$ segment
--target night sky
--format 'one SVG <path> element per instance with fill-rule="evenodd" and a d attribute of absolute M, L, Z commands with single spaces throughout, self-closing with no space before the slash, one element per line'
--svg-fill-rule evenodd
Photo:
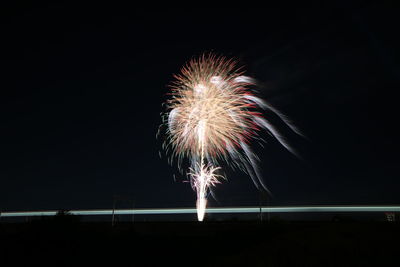
<path fill-rule="evenodd" d="M 400 204 L 400 184 L 396 133 L 399 79 L 398 9 L 362 1 L 350 5 L 342 1 L 325 8 L 281 9 L 200 9 L 141 10 L 129 7 L 51 5 L 47 6 L 12 6 L 1 9 L 0 25 L 1 31 L 0 210 L 20 210 L 110 208 L 116 195 L 131 197 L 137 207 L 194 207 L 195 194 L 173 166 L 168 165 L 166 157 L 160 158 L 161 141 L 156 139 L 156 133 L 161 121 L 160 114 L 172 77 L 189 58 L 211 51 L 239 59 L 247 69 L 247 74 L 257 79 L 261 96 L 290 117 L 308 138 L 304 140 L 293 134 L 272 115 L 266 114 L 283 132 L 303 158 L 299 159 L 283 149 L 274 139 L 265 135 L 265 149 L 254 147 L 260 157 L 259 165 L 273 196 L 268 205 L 373 204 Z M 217 200 L 210 200 L 210 206 L 237 206 L 258 205 L 259 195 L 250 178 L 243 173 L 226 170 L 229 178 L 216 189 Z"/>

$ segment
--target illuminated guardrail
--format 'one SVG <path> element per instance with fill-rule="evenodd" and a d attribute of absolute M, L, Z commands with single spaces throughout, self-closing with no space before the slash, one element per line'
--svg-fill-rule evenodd
<path fill-rule="evenodd" d="M 400 212 L 400 206 L 293 206 L 291 207 L 240 207 L 218 208 L 208 208 L 206 213 L 226 213 L 264 213 L 318 213 L 341 212 Z M 86 216 L 101 215 L 145 215 L 186 214 L 194 214 L 197 212 L 195 208 L 174 208 L 170 209 L 122 209 L 82 210 L 68 210 L 69 214 Z M 0 213 L 0 217 L 20 217 L 43 216 L 55 216 L 59 211 L 7 211 Z"/>

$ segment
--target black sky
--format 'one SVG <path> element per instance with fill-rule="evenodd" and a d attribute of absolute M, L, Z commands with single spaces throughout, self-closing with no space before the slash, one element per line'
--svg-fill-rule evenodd
<path fill-rule="evenodd" d="M 159 158 L 160 143 L 155 138 L 168 84 L 184 63 L 193 56 L 210 51 L 238 58 L 247 66 L 248 74 L 259 80 L 261 95 L 289 116 L 307 136 L 307 140 L 296 137 L 281 125 L 288 138 L 302 155 L 303 160 L 297 159 L 268 137 L 265 150 L 257 149 L 261 159 L 260 166 L 274 197 L 270 201 L 273 205 L 330 204 L 396 204 L 400 202 L 395 128 L 398 120 L 396 113 L 399 73 L 398 9 L 362 1 L 349 5 L 344 2 L 330 7 L 293 9 L 236 9 L 141 10 L 130 7 L 48 5 L 44 6 L 10 6 L 1 11 L 1 47 L 0 210 L 110 208 L 114 194 L 134 197 L 137 207 L 178 207 L 194 205 L 194 195 L 188 183 L 183 183 L 180 176 L 175 183 L 176 166 L 170 167 L 165 158 Z M 212 206 L 253 205 L 258 203 L 258 194 L 249 177 L 228 171 L 229 177 L 217 190 L 218 202 L 212 201 Z"/>

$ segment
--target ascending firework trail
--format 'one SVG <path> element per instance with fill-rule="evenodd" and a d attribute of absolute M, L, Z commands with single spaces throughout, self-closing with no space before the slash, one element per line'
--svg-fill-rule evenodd
<path fill-rule="evenodd" d="M 293 151 L 280 135 L 275 127 L 264 118 L 261 109 L 275 113 L 294 131 L 299 134 L 298 130 L 292 125 L 286 117 L 267 103 L 256 96 L 251 88 L 256 84 L 250 77 L 245 76 L 235 61 L 210 54 L 192 60 L 182 68 L 181 73 L 174 76 L 175 80 L 171 86 L 170 99 L 166 101 L 167 112 L 163 114 L 163 124 L 166 129 L 166 139 L 164 146 L 167 152 L 172 151 L 172 158 L 176 158 L 180 169 L 183 160 L 188 159 L 190 163 L 189 175 L 192 187 L 197 192 L 197 206 L 198 220 L 202 222 L 205 212 L 209 188 L 219 183 L 224 176 L 216 174 L 220 167 L 215 167 L 224 162 L 249 174 L 258 189 L 263 189 L 268 191 L 259 173 L 256 163 L 259 158 L 250 150 L 249 143 L 258 136 L 257 132 L 264 129 L 277 139 L 288 150 Z"/>

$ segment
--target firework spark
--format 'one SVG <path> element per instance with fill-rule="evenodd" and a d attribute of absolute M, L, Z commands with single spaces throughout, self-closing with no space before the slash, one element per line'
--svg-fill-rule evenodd
<path fill-rule="evenodd" d="M 189 175 L 192 187 L 197 192 L 197 200 L 198 220 L 202 222 L 205 212 L 209 189 L 219 183 L 224 176 L 216 174 L 220 168 L 215 166 L 223 162 L 240 169 L 249 174 L 257 188 L 267 190 L 259 173 L 256 163 L 258 158 L 250 149 L 248 144 L 258 136 L 257 132 L 264 129 L 277 139 L 284 147 L 294 152 L 274 127 L 262 115 L 262 109 L 272 111 L 278 116 L 295 132 L 300 133 L 284 115 L 256 96 L 251 88 L 256 84 L 253 79 L 244 75 L 244 73 L 234 60 L 224 58 L 213 55 L 204 55 L 191 61 L 183 67 L 180 74 L 174 76 L 175 80 L 171 87 L 170 99 L 166 103 L 167 111 L 162 118 L 167 129 L 167 139 L 165 145 L 167 151 L 172 150 L 172 158 L 177 158 L 179 169 L 184 159 L 188 159 L 191 165 Z"/>

